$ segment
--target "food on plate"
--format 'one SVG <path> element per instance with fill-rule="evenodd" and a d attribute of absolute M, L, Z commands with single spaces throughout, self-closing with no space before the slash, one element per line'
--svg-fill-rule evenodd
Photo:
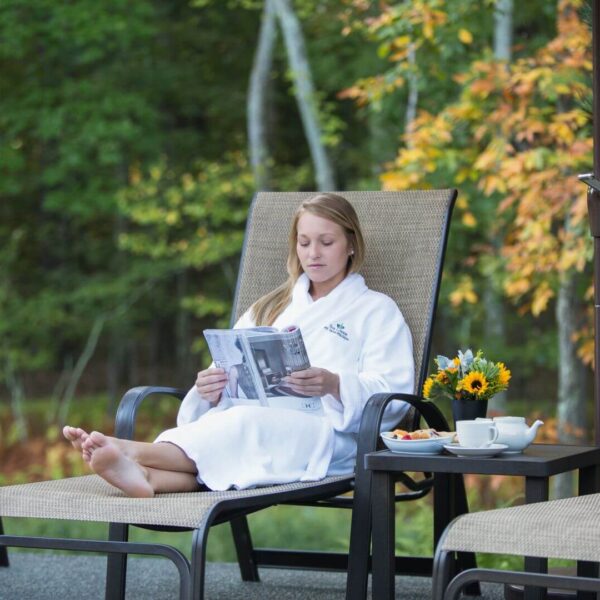
<path fill-rule="evenodd" d="M 400 429 L 396 429 L 390 433 L 389 437 L 393 439 L 408 440 L 413 440 L 432 439 L 442 437 L 446 437 L 454 435 L 454 432 L 439 432 L 431 428 L 429 429 L 421 429 L 413 431 L 412 432 Z"/>

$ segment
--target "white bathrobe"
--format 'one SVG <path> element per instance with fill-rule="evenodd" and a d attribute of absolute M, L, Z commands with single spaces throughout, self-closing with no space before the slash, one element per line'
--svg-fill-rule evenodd
<path fill-rule="evenodd" d="M 254 406 L 234 406 L 225 398 L 214 407 L 200 395 L 195 387 L 188 392 L 179 411 L 176 428 L 163 432 L 155 441 L 175 443 L 196 463 L 200 482 L 215 490 L 321 479 L 325 476 L 353 472 L 356 454 L 356 440 L 363 408 L 372 394 L 382 392 L 413 392 L 414 372 L 411 335 L 403 316 L 394 301 L 386 295 L 368 289 L 361 275 L 350 274 L 326 296 L 314 301 L 308 292 L 310 281 L 304 273 L 295 285 L 291 302 L 273 324 L 278 328 L 294 325 L 300 327 L 312 366 L 323 368 L 339 375 L 341 402 L 330 395 L 323 396 L 324 415 L 319 416 L 292 410 Z M 392 427 L 409 407 L 396 400 L 385 413 L 382 430 Z M 254 323 L 248 310 L 234 327 L 253 327 Z"/>

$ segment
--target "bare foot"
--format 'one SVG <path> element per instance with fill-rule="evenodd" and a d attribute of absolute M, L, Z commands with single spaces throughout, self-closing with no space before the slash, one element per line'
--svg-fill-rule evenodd
<path fill-rule="evenodd" d="M 91 456 L 86 450 L 84 446 L 86 441 L 89 437 L 88 433 L 82 429 L 70 426 L 65 426 L 63 429 L 63 434 L 66 439 L 71 442 L 72 446 L 78 451 L 82 452 L 82 457 L 84 461 L 89 463 Z"/>
<path fill-rule="evenodd" d="M 66 439 L 71 442 L 71 443 L 76 450 L 81 451 L 83 443 L 88 436 L 87 432 L 80 428 L 76 428 L 71 426 L 65 426 L 63 429 L 63 434 Z"/>
<path fill-rule="evenodd" d="M 137 463 L 126 455 L 111 438 L 99 432 L 93 431 L 85 444 L 91 456 L 90 465 L 95 472 L 109 483 L 123 491 L 127 495 L 133 497 L 154 497 L 154 491 L 147 479 L 145 470 Z"/>

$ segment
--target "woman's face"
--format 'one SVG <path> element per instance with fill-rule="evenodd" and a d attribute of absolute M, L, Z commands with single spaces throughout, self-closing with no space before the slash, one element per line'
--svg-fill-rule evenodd
<path fill-rule="evenodd" d="M 346 276 L 348 258 L 352 250 L 342 227 L 333 221 L 305 212 L 299 218 L 297 226 L 297 240 L 296 249 L 302 268 L 311 281 L 311 292 L 314 298 L 324 296 L 341 282 Z"/>

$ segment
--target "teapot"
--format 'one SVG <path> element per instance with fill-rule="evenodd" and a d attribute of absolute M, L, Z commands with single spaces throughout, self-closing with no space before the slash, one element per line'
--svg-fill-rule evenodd
<path fill-rule="evenodd" d="M 533 442 L 539 427 L 544 424 L 541 420 L 536 420 L 531 427 L 528 427 L 524 417 L 502 416 L 504 417 L 495 417 L 493 420 L 498 430 L 498 436 L 496 442 L 500 444 L 505 444 L 509 447 L 503 453 L 519 453 Z"/>

